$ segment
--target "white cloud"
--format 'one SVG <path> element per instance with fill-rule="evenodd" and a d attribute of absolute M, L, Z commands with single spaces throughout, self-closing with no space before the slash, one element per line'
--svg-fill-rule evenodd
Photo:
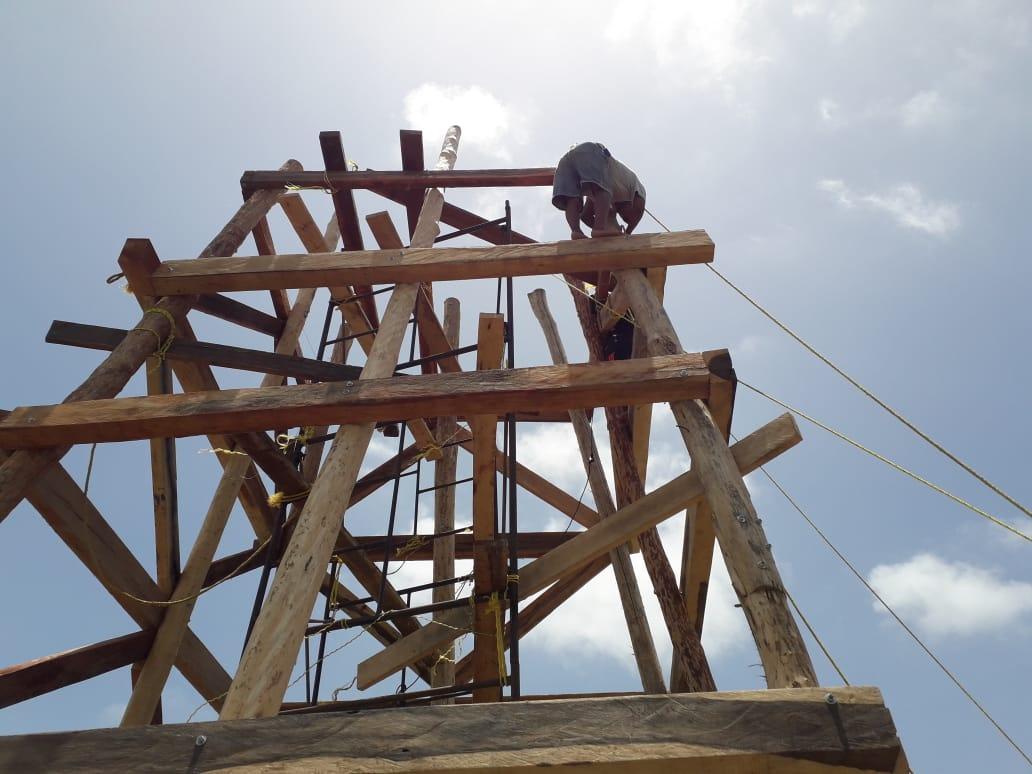
<path fill-rule="evenodd" d="M 843 125 L 844 122 L 840 105 L 835 100 L 828 98 L 822 98 L 818 104 L 818 113 L 822 123 L 831 128 L 837 128 Z"/>
<path fill-rule="evenodd" d="M 940 122 L 948 116 L 948 110 L 944 101 L 937 90 L 924 90 L 916 94 L 904 103 L 900 108 L 900 119 L 904 127 L 908 129 L 919 129 Z"/>
<path fill-rule="evenodd" d="M 635 51 L 650 50 L 660 66 L 686 79 L 691 85 L 704 88 L 715 85 L 725 85 L 743 69 L 767 62 L 769 57 L 759 51 L 754 42 L 748 39 L 746 27 L 750 11 L 755 4 L 749 0 L 724 0 L 720 2 L 689 2 L 675 1 L 644 3 L 625 0 L 617 5 L 605 30 L 605 36 L 615 43 L 633 47 Z"/>
<path fill-rule="evenodd" d="M 867 15 L 868 7 L 865 0 L 831 0 L 827 2 L 822 2 L 818 0 L 796 0 L 792 5 L 792 14 L 798 18 L 815 17 L 823 19 L 828 25 L 833 38 L 840 41 L 846 37 L 863 22 Z"/>
<path fill-rule="evenodd" d="M 1032 583 L 1004 579 L 994 570 L 981 568 L 962 562 L 949 562 L 929 553 L 921 553 L 904 562 L 893 565 L 879 565 L 871 571 L 869 579 L 873 587 L 904 619 L 913 621 L 917 628 L 934 636 L 961 635 L 998 631 L 1015 624 L 1032 613 Z M 875 601 L 874 608 L 885 615 L 884 608 Z"/>
<path fill-rule="evenodd" d="M 830 194 L 839 205 L 848 209 L 860 207 L 889 214 L 899 225 L 924 232 L 937 237 L 945 237 L 960 226 L 959 208 L 953 203 L 926 200 L 919 187 L 909 183 L 901 183 L 881 193 L 861 193 L 854 191 L 840 179 L 824 179 L 817 183 L 817 188 Z"/>
<path fill-rule="evenodd" d="M 430 82 L 419 86 L 404 97 L 404 113 L 406 122 L 413 128 L 422 130 L 427 143 L 436 148 L 450 125 L 457 124 L 462 128 L 461 146 L 472 147 L 484 154 L 508 162 L 512 161 L 511 145 L 527 144 L 526 110 L 518 110 L 500 100 L 480 86 L 443 85 Z"/>

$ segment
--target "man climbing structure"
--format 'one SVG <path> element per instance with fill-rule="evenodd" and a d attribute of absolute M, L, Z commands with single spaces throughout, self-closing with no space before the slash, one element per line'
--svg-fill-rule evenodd
<path fill-rule="evenodd" d="M 646 191 L 638 177 L 631 169 L 614 158 L 606 146 L 596 142 L 585 142 L 571 148 L 558 162 L 554 176 L 552 204 L 559 209 L 564 210 L 573 240 L 587 238 L 581 228 L 581 222 L 591 227 L 592 238 L 630 234 L 640 221 L 644 213 Z M 622 229 L 616 218 L 618 214 L 626 225 Z"/>

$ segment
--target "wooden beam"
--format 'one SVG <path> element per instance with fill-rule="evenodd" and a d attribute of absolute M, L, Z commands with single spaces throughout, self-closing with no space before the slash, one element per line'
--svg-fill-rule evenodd
<path fill-rule="evenodd" d="M 271 233 L 267 217 L 262 217 L 252 231 L 257 255 L 273 255 L 277 253 Z M 270 291 L 271 300 L 276 318 L 286 320 L 290 310 L 290 301 L 285 290 L 281 289 Z"/>
<path fill-rule="evenodd" d="M 0 709 L 86 680 L 129 665 L 146 657 L 155 633 L 153 629 L 137 631 L 133 633 L 0 669 Z"/>
<path fill-rule="evenodd" d="M 434 463 L 434 533 L 451 532 L 455 526 L 455 515 L 457 460 L 458 450 L 456 446 L 446 446 L 457 432 L 458 426 L 454 416 L 439 417 L 436 428 L 438 445 L 442 447 L 441 458 Z M 452 535 L 433 541 L 432 548 L 433 571 L 432 580 L 439 583 L 455 576 L 456 536 Z M 450 646 L 435 655 L 432 673 L 431 687 L 437 688 L 455 684 L 455 646 Z M 447 342 L 453 348 L 457 346 L 460 329 L 461 310 L 459 299 L 449 298 L 444 301 L 444 329 Z M 451 601 L 455 595 L 455 583 L 435 587 L 432 592 L 432 603 Z M 420 137 L 420 167 L 422 167 L 422 146 Z M 441 611 L 434 611 L 433 619 L 439 617 Z M 447 699 L 442 702 L 453 703 Z"/>
<path fill-rule="evenodd" d="M 337 217 L 344 252 L 363 251 L 364 244 L 352 190 L 342 185 L 331 184 L 332 199 Z M 326 170 L 323 174 L 324 178 L 334 174 L 346 182 L 353 173 L 348 170 L 346 155 L 343 149 L 340 132 L 334 131 L 320 132 L 319 139 Z M 379 317 L 375 297 L 367 295 L 372 289 L 370 284 L 363 281 L 352 281 L 356 294 L 365 296 L 359 302 L 373 328 L 379 327 Z M 325 179 L 319 186 L 326 186 Z M 325 283 L 332 286 L 341 283 Z"/>
<path fill-rule="evenodd" d="M 443 707 L 430 706 L 282 716 L 245 723 L 228 722 L 127 729 L 107 729 L 0 737 L 0 770 L 13 771 L 125 771 L 181 772 L 189 770 L 307 772 L 315 770 L 382 772 L 462 772 L 487 771 L 510 774 L 547 770 L 569 774 L 588 771 L 663 774 L 680 771 L 696 774 L 900 774 L 906 771 L 905 757 L 893 721 L 877 688 L 842 687 L 830 689 L 804 689 L 510 702 Z M 201 749 L 194 743 L 199 732 L 209 740 Z"/>
<path fill-rule="evenodd" d="M 221 478 L 183 572 L 170 598 L 170 605 L 164 609 L 164 615 L 122 718 L 121 726 L 144 725 L 149 723 L 159 705 L 161 694 L 187 631 L 188 624 L 205 576 L 210 565 L 235 502 L 245 474 L 250 466 L 250 458 L 235 455 Z"/>
<path fill-rule="evenodd" d="M 609 270 L 631 267 L 665 266 L 712 262 L 713 243 L 703 230 L 657 234 L 646 234 L 601 240 L 580 240 L 501 247 L 412 248 L 393 250 L 221 258 L 209 260 L 166 261 L 149 277 L 141 280 L 140 292 L 158 296 L 284 288 L 317 287 L 351 284 L 361 293 L 360 284 L 427 282 Z"/>
<path fill-rule="evenodd" d="M 521 568 L 519 590 L 521 600 L 540 591 L 578 567 L 589 562 L 675 514 L 704 494 L 697 471 L 689 471 L 627 506 L 540 558 Z M 417 633 L 406 637 L 360 663 L 358 667 L 357 684 L 360 689 L 365 689 L 447 643 L 472 626 L 468 607 L 448 611 L 447 626 L 425 627 Z M 736 465 L 744 476 L 802 440 L 791 414 L 785 414 L 735 444 L 731 449 Z"/>
<path fill-rule="evenodd" d="M 192 308 L 197 311 L 240 326 L 246 329 L 265 334 L 277 338 L 282 330 L 283 321 L 279 318 L 250 306 L 233 298 L 219 294 L 206 294 L 197 297 Z"/>
<path fill-rule="evenodd" d="M 621 545 L 609 552 L 609 560 L 613 567 L 632 647 L 643 689 L 648 693 L 666 693 L 666 688 L 634 569 L 631 564 L 629 546 Z M 569 412 L 585 471 L 600 518 L 606 518 L 617 510 L 601 461 L 590 422 L 582 409 L 576 409 Z M 529 294 L 530 305 L 541 326 L 554 364 L 565 365 L 568 361 L 557 325 L 548 307 L 545 291 L 538 289 Z"/>
<path fill-rule="evenodd" d="M 279 709 L 319 586 L 319 580 L 329 560 L 341 522 L 340 502 L 348 502 L 374 429 L 373 424 L 352 424 L 343 426 L 308 498 L 241 661 L 220 716 L 225 719 L 273 715 Z M 401 284 L 396 287 L 388 304 L 373 347 L 363 371 L 363 379 L 384 378 L 392 373 L 397 363 L 403 336 L 415 303 L 418 284 Z M 413 244 L 431 243 L 444 196 L 434 190 L 425 200 Z M 458 127 L 452 127 L 446 136 L 438 167 L 453 167 L 459 136 Z"/>
<path fill-rule="evenodd" d="M 670 405 L 693 463 L 704 486 L 713 517 L 714 527 L 732 582 L 752 631 L 763 665 L 769 688 L 817 686 L 817 677 L 802 637 L 788 607 L 784 587 L 766 536 L 743 480 L 724 439 L 705 406 L 700 401 L 676 400 Z M 646 337 L 648 353 L 654 354 L 680 352 L 681 345 L 666 313 L 643 274 L 636 271 L 619 271 L 618 279 L 625 287 L 638 329 Z"/>
<path fill-rule="evenodd" d="M 54 464 L 42 472 L 32 483 L 26 496 L 47 523 L 136 623 L 143 629 L 155 630 L 161 622 L 161 608 L 135 600 L 160 601 L 167 598 L 60 463 Z M 210 652 L 192 631 L 188 631 L 176 660 L 176 667 L 210 704 L 217 709 L 221 706 L 221 698 L 229 686 L 229 676 Z M 7 452 L 0 451 L 0 462 L 8 457 Z"/>
<path fill-rule="evenodd" d="M 637 539 L 673 648 L 673 656 L 679 663 L 680 684 L 670 684 L 673 692 L 715 690 L 716 686 L 699 635 L 688 618 L 678 581 L 655 527 L 641 533 Z M 645 495 L 644 480 L 640 475 L 634 449 L 630 410 L 624 406 L 610 406 L 605 408 L 615 480 L 617 505 L 624 507 Z M 591 358 L 596 361 L 604 359 L 603 338 L 591 299 L 571 286 L 571 292 Z"/>
<path fill-rule="evenodd" d="M 115 397 L 135 372 L 158 347 L 158 343 L 166 341 L 172 330 L 170 318 L 183 317 L 195 299 L 187 298 L 163 299 L 155 305 L 160 312 L 147 310 L 132 334 L 77 388 L 66 398 L 66 402 Z M 0 523 L 10 513 L 45 469 L 64 456 L 70 447 L 62 443 L 60 447 L 43 450 L 15 452 L 0 467 Z M 205 259 L 218 255 L 232 255 L 261 217 L 265 216 L 279 195 L 274 191 L 257 193 L 250 197 L 198 257 Z M 300 169 L 298 162 L 291 160 L 283 166 L 284 171 Z"/>
<path fill-rule="evenodd" d="M 327 162 L 327 171 L 289 172 L 251 170 L 244 172 L 241 178 L 241 188 L 246 193 L 269 189 L 281 191 L 288 186 L 317 189 L 331 188 L 335 193 L 356 189 L 385 188 L 392 190 L 415 189 L 421 198 L 423 188 L 521 187 L 553 185 L 554 167 L 518 169 L 450 170 L 422 170 L 421 162 L 418 168 L 393 171 L 331 169 Z M 334 136 L 339 144 L 340 132 L 321 132 L 320 141 L 326 135 Z"/>
<path fill-rule="evenodd" d="M 497 491 L 497 413 L 472 415 L 469 420 L 473 447 L 473 494 L 474 580 L 473 589 L 476 600 L 473 613 L 473 655 L 474 683 L 495 683 L 475 688 L 472 695 L 474 702 L 500 701 L 505 678 L 501 662 L 504 647 L 499 639 L 504 622 L 504 592 L 506 584 L 506 542 L 497 539 L 496 524 L 498 516 Z M 479 316 L 476 367 L 478 371 L 495 371 L 501 367 L 504 348 L 505 321 L 502 315 L 483 313 Z"/>
<path fill-rule="evenodd" d="M 425 167 L 422 132 L 417 130 L 400 130 L 399 135 L 402 169 L 407 172 L 423 172 Z M 403 192 L 408 197 L 405 203 L 408 233 L 410 238 L 414 234 L 417 223 L 422 200 L 425 193 L 426 186 L 422 186 L 417 190 Z"/>
<path fill-rule="evenodd" d="M 180 556 L 175 441 L 171 438 L 151 438 L 149 442 L 155 534 L 156 578 L 159 587 L 166 595 L 171 593 L 178 579 L 180 568 Z M 170 368 L 164 359 L 150 358 L 146 364 L 147 395 L 172 394 L 172 376 Z"/>
<path fill-rule="evenodd" d="M 168 360 L 184 360 L 209 365 L 312 381 L 344 381 L 356 379 L 361 372 L 361 367 L 344 365 L 291 355 L 283 355 L 240 347 L 177 338 L 173 340 L 166 354 Z M 50 343 L 74 346 L 90 349 L 111 351 L 126 337 L 128 330 L 54 320 L 44 340 Z"/>
<path fill-rule="evenodd" d="M 404 420 L 455 414 L 475 414 L 486 410 L 519 411 L 545 402 L 555 408 L 618 405 L 708 397 L 711 371 L 700 355 L 678 355 L 616 362 L 510 369 L 490 376 L 473 372 L 424 375 L 413 377 L 367 377 L 359 381 L 197 392 L 156 397 L 133 397 L 14 409 L 0 424 L 0 445 L 9 448 L 41 447 L 55 444 L 135 440 L 164 435 L 179 437 L 209 433 L 255 431 L 289 426 Z"/>

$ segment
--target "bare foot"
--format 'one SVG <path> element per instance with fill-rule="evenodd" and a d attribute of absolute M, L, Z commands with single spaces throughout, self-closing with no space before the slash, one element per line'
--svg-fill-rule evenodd
<path fill-rule="evenodd" d="M 588 238 L 582 231 L 578 230 L 579 231 L 571 231 L 571 239 L 576 240 Z"/>
<path fill-rule="evenodd" d="M 593 238 L 619 236 L 623 234 L 622 230 L 618 228 L 615 229 L 611 228 L 593 228 L 591 232 L 591 237 Z"/>

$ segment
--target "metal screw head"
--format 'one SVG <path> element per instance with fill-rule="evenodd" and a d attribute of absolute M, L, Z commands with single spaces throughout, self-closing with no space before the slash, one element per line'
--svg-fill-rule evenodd
<path fill-rule="evenodd" d="M 198 735 L 195 740 L 195 747 L 203 747 L 206 743 L 207 739 L 205 735 Z"/>
<path fill-rule="evenodd" d="M 831 693 L 827 693 L 825 697 L 826 704 L 833 705 L 837 703 L 835 696 Z"/>
<path fill-rule="evenodd" d="M 344 385 L 348 388 L 350 388 L 354 386 L 354 382 L 352 381 L 347 381 Z"/>
<path fill-rule="evenodd" d="M 681 369 L 678 375 L 681 377 L 687 377 L 688 375 L 688 370 L 686 369 Z"/>
<path fill-rule="evenodd" d="M 739 516 L 738 515 L 737 520 L 740 524 L 746 524 L 747 520 L 744 516 Z"/>
<path fill-rule="evenodd" d="M 757 562 L 757 566 L 761 569 L 765 569 L 767 568 L 767 564 L 764 560 L 760 560 Z"/>

